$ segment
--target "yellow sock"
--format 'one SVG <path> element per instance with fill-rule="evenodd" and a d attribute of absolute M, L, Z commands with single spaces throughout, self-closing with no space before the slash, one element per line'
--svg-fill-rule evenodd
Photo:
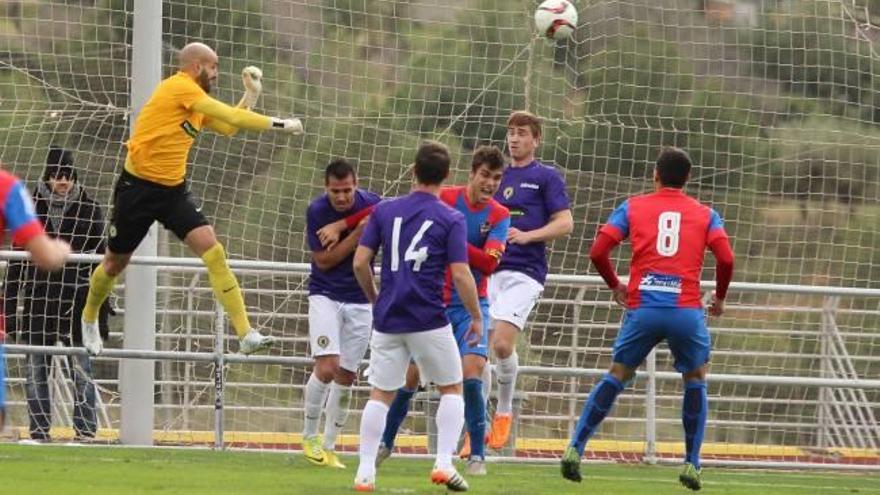
<path fill-rule="evenodd" d="M 93 322 L 97 321 L 100 307 L 109 296 L 115 285 L 116 277 L 109 276 L 105 271 L 102 264 L 99 264 L 92 274 L 90 281 L 89 290 L 82 316 L 83 319 L 88 322 Z"/>
<path fill-rule="evenodd" d="M 240 288 L 237 279 L 228 266 L 225 252 L 221 244 L 217 243 L 203 254 L 201 258 L 207 267 L 209 280 L 216 298 L 221 304 L 228 315 L 238 336 L 243 337 L 251 328 Z"/>

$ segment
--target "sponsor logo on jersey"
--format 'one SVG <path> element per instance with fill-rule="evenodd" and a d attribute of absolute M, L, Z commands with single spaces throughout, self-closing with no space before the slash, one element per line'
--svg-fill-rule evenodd
<path fill-rule="evenodd" d="M 486 221 L 480 227 L 480 234 L 483 238 L 484 237 L 490 232 L 492 228 L 492 224 L 490 222 Z"/>
<path fill-rule="evenodd" d="M 673 275 L 669 275 L 653 273 L 650 273 L 643 275 L 639 285 L 639 291 L 649 291 L 664 292 L 680 294 L 682 291 L 682 281 L 680 277 Z"/>
<path fill-rule="evenodd" d="M 540 190 L 540 186 L 536 184 L 524 182 L 520 184 L 521 189 L 522 188 L 536 190 Z"/>

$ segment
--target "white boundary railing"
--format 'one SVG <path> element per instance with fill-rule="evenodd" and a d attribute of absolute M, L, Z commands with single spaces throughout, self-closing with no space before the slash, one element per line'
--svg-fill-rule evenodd
<path fill-rule="evenodd" d="M 208 362 L 216 364 L 213 380 L 214 406 L 215 448 L 223 448 L 223 411 L 227 407 L 222 396 L 226 385 L 222 371 L 224 363 L 246 363 L 306 367 L 312 364 L 311 358 L 296 356 L 246 356 L 224 353 L 223 341 L 228 337 L 219 308 L 214 311 L 215 326 L 211 335 L 193 334 L 189 328 L 185 338 L 214 338 L 214 352 L 159 351 L 154 350 L 106 349 L 101 359 L 125 360 Z M 712 373 L 712 383 L 719 383 L 813 387 L 828 391 L 845 390 L 853 391 L 880 390 L 880 379 L 863 379 L 816 377 L 721 374 Z M 657 418 L 657 381 L 680 381 L 680 373 L 656 371 L 656 354 L 669 351 L 661 350 L 650 355 L 646 364 L 646 371 L 638 373 L 638 379 L 645 381 L 645 418 L 608 418 L 611 422 L 646 421 L 644 461 L 649 462 L 668 462 L 656 455 L 657 425 L 668 421 Z M 731 291 L 744 292 L 806 294 L 830 297 L 880 298 L 880 289 L 849 288 L 745 283 L 733 282 Z M 520 373 L 524 376 L 551 376 L 569 379 L 569 399 L 566 418 L 571 428 L 579 413 L 583 400 L 577 389 L 577 378 L 601 376 L 607 370 L 566 367 L 521 366 Z M 606 302 L 585 301 L 585 288 L 604 285 L 602 279 L 596 276 L 550 275 L 547 286 L 558 285 L 581 287 L 574 300 L 548 300 L 541 303 L 570 304 L 574 307 L 573 320 L 575 329 L 584 324 L 580 318 L 581 307 L 608 306 Z M 230 260 L 230 266 L 239 273 L 268 273 L 307 276 L 310 264 L 238 260 Z M 201 261 L 196 258 L 140 257 L 132 257 L 132 264 L 154 266 L 160 271 L 189 272 L 205 271 Z M 793 462 L 716 460 L 706 464 L 747 465 L 770 467 L 880 469 L 880 465 L 863 465 Z M 6 352 L 10 357 L 30 353 L 69 355 L 85 353 L 83 349 L 73 348 L 7 345 Z M 192 283 L 187 287 L 160 286 L 159 290 L 186 290 L 188 301 L 187 320 L 191 326 L 192 297 L 196 292 L 211 292 Z M 599 351 L 579 345 L 576 330 L 570 350 L 570 363 L 576 363 L 579 353 Z M 26 259 L 28 254 L 17 251 L 0 251 L 0 259 Z M 97 262 L 101 258 L 96 255 L 71 255 L 71 262 Z M 880 356 L 853 356 L 857 360 L 880 361 Z M 870 310 L 839 310 L 862 314 L 875 314 Z M 172 337 L 181 338 L 180 334 L 158 334 L 157 338 Z M 730 332 L 749 332 L 749 329 L 731 328 Z M 749 311 L 773 309 L 749 306 Z M 127 383 L 125 388 L 140 387 L 138 383 Z M 823 391 L 819 400 L 833 396 Z M 149 383 L 149 394 L 153 395 L 153 384 Z M 278 289 L 264 289 L 272 293 L 279 293 Z M 842 405 L 865 406 L 855 402 Z M 705 282 L 704 287 L 713 287 L 713 283 Z M 821 418 L 816 426 L 822 429 Z M 603 324 L 611 329 L 617 325 Z M 765 328 L 754 332 L 769 332 Z M 152 421 L 145 427 L 152 429 Z M 816 311 L 827 311 L 827 306 Z M 732 425 L 737 421 L 724 421 Z M 842 429 L 855 428 L 844 425 Z M 298 337 L 289 340 L 305 340 Z M 203 315 L 212 312 L 200 311 Z M 287 317 L 301 317 L 297 314 Z M 723 397 L 717 401 L 725 402 Z"/>

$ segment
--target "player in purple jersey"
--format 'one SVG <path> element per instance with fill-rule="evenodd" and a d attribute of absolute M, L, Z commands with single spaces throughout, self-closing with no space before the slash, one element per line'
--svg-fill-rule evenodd
<path fill-rule="evenodd" d="M 380 196 L 357 187 L 357 177 L 353 167 L 347 160 L 339 159 L 329 163 L 325 171 L 325 193 L 311 202 L 307 210 L 307 239 L 312 255 L 312 266 L 309 284 L 309 326 L 310 346 L 315 365 L 305 388 L 304 399 L 303 451 L 307 460 L 313 464 L 344 468 L 335 452 L 335 441 L 347 418 L 352 386 L 357 373 L 358 365 L 365 355 L 372 326 L 372 312 L 366 297 L 357 284 L 352 269 L 353 254 L 365 225 L 365 220 L 327 249 L 321 244 L 318 234 L 319 230 L 329 224 L 370 207 L 380 201 Z M 318 436 L 318 424 L 323 410 L 325 418 L 323 443 Z"/>
<path fill-rule="evenodd" d="M 465 440 L 459 456 L 467 460 L 466 473 L 472 475 L 486 475 L 484 447 L 486 423 L 486 407 L 482 378 L 488 354 L 488 315 L 487 280 L 496 268 L 505 249 L 509 225 L 509 211 L 492 198 L 499 188 L 505 165 L 505 159 L 500 149 L 494 146 L 480 146 L 475 150 L 471 164 L 471 171 L 467 185 L 441 188 L 440 200 L 464 214 L 467 226 L 468 248 L 468 260 L 476 282 L 484 324 L 482 338 L 477 345 L 470 345 L 466 339 L 471 319 L 451 284 L 451 280 L 447 279 L 444 297 L 447 306 L 446 313 L 453 328 L 462 358 L 466 429 Z M 409 404 L 418 389 L 420 377 L 416 366 L 411 364 L 404 387 L 398 390 L 390 408 L 377 459 L 377 465 L 391 456 L 398 431 L 409 410 Z"/>
<path fill-rule="evenodd" d="M 37 216 L 30 196 L 17 178 L 4 170 L 0 169 L 0 243 L 5 233 L 9 232 L 13 246 L 21 247 L 30 252 L 33 263 L 41 270 L 53 271 L 61 268 L 70 252 L 70 247 L 64 240 L 51 238 L 47 235 Z M 0 314 L 0 431 L 5 425 L 5 361 L 3 346 L 5 338 L 4 319 Z"/>
<path fill-rule="evenodd" d="M 452 465 L 452 455 L 464 422 L 464 402 L 462 396 L 462 365 L 457 343 L 445 311 L 443 292 L 447 267 L 463 304 L 471 317 L 469 341 L 474 345 L 482 335 L 482 318 L 474 278 L 468 265 L 465 217 L 439 200 L 440 185 L 448 177 L 450 160 L 446 146 L 428 141 L 419 146 L 414 165 L 415 185 L 411 194 L 384 201 L 376 206 L 363 233 L 354 257 L 354 272 L 359 284 L 374 307 L 374 331 L 371 338 L 370 373 L 371 394 L 361 416 L 359 465 L 354 485 L 356 491 L 371 491 L 375 489 L 376 458 L 388 411 L 397 390 L 404 385 L 406 369 L 411 359 L 415 361 L 424 380 L 437 384 L 441 397 L 436 416 L 438 437 L 436 461 L 430 477 L 434 484 L 445 484 L 451 491 L 465 491 L 469 486 Z M 373 257 L 382 250 L 381 291 L 377 293 L 371 268 Z"/>
<path fill-rule="evenodd" d="M 511 227 L 508 237 L 508 247 L 489 283 L 490 315 L 492 319 L 491 343 L 497 362 L 498 399 L 488 446 L 495 449 L 503 447 L 508 441 L 512 418 L 512 403 L 518 368 L 516 345 L 519 332 L 523 330 L 528 317 L 542 292 L 548 269 L 546 255 L 546 243 L 568 235 L 573 230 L 573 221 L 563 178 L 557 170 L 538 161 L 535 155 L 541 136 L 541 123 L 539 118 L 529 112 L 517 111 L 509 116 L 507 139 L 511 162 L 504 174 L 496 199 L 510 211 Z"/>

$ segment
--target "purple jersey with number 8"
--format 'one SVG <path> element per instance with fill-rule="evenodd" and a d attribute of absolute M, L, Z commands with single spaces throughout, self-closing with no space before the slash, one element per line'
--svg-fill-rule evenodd
<path fill-rule="evenodd" d="M 384 333 L 408 333 L 438 329 L 448 324 L 443 297 L 446 266 L 451 263 L 467 263 L 467 244 L 465 218 L 461 213 L 449 207 L 432 194 L 418 191 L 405 196 L 384 201 L 376 206 L 360 239 L 360 244 L 382 254 L 381 287 L 373 312 L 375 330 Z"/>

